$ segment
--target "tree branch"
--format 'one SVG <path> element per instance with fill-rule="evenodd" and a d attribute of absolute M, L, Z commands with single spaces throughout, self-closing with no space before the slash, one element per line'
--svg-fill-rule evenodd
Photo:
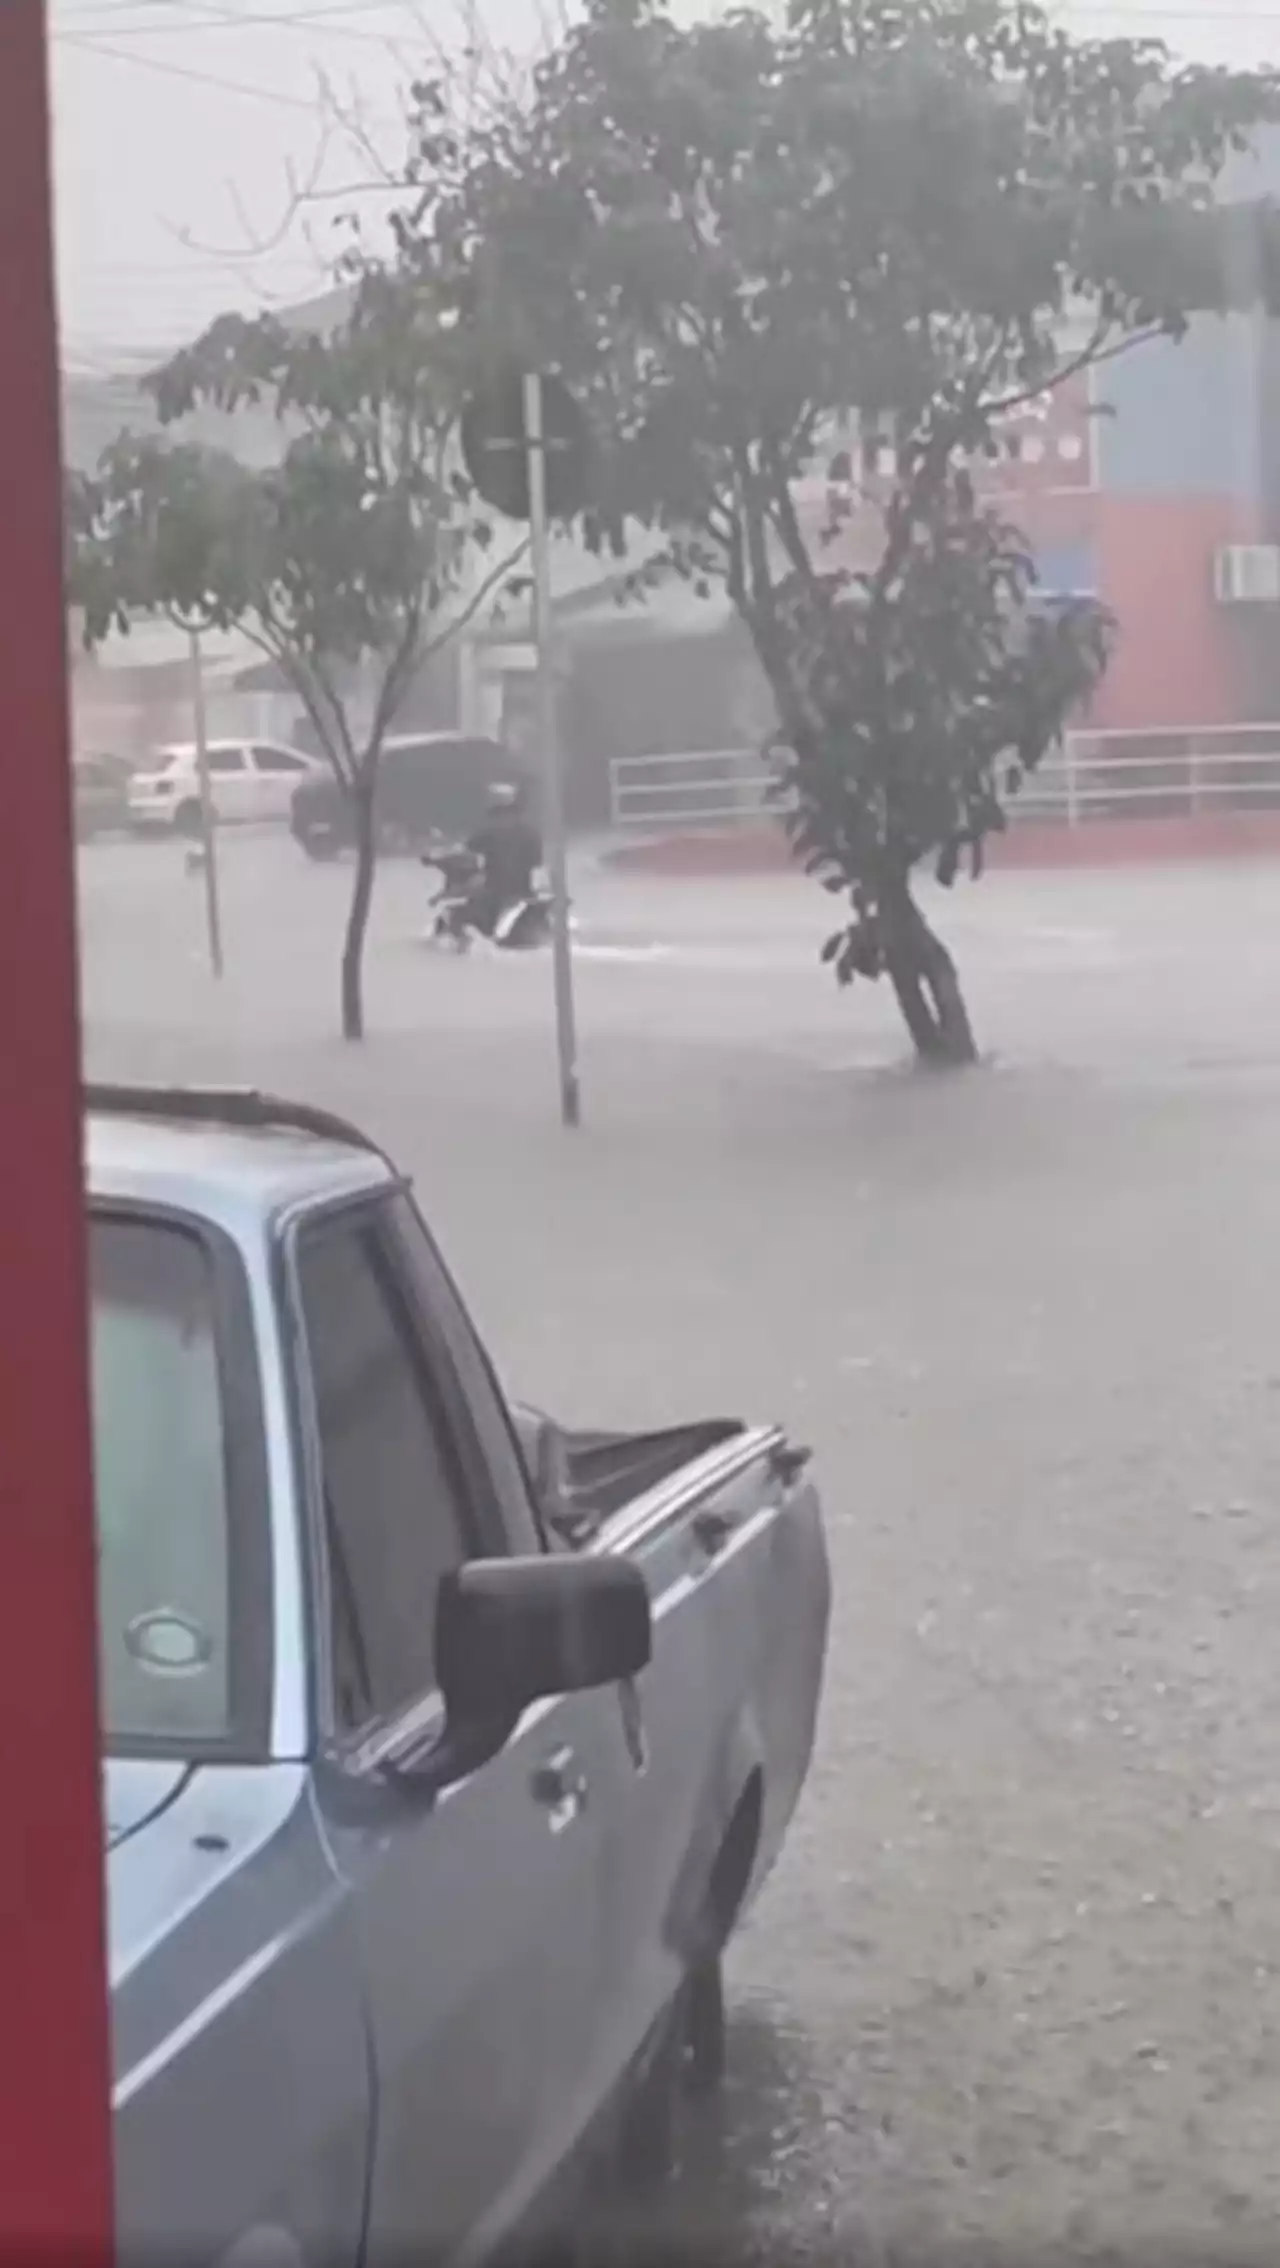
<path fill-rule="evenodd" d="M 1054 391 L 1086 370 L 1103 366 L 1122 357 L 1143 345 L 1168 335 L 1163 324 L 1155 322 L 1127 334 L 1109 345 L 1104 343 L 1115 326 L 1112 317 L 1097 325 L 1089 345 L 1064 363 L 1038 384 L 984 405 L 984 412 L 993 417 L 1001 417 L 1036 400 L 1045 393 Z"/>
<path fill-rule="evenodd" d="M 395 650 L 388 661 L 358 768 L 359 777 L 363 778 L 375 767 L 381 752 L 382 742 L 404 698 L 411 680 L 428 656 L 421 643 L 426 601 L 424 591 L 407 615 L 403 631 Z"/>
<path fill-rule="evenodd" d="M 773 495 L 770 516 L 796 573 L 812 587 L 816 577 L 809 549 L 800 527 L 791 486 L 776 445 L 771 442 L 764 445 L 764 453 L 769 461 Z"/>
<path fill-rule="evenodd" d="M 465 630 L 486 600 L 512 568 L 528 551 L 530 538 L 524 537 L 504 559 L 496 564 L 483 579 L 458 615 L 452 616 L 437 636 L 429 640 L 422 649 L 420 660 L 424 663 Z"/>

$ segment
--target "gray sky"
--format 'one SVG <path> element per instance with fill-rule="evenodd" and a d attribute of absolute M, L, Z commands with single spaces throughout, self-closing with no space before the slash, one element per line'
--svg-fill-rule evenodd
<path fill-rule="evenodd" d="M 224 308 L 303 298 L 323 287 L 325 259 L 347 186 L 369 179 L 371 164 L 338 129 L 326 134 L 324 83 L 343 110 L 356 114 L 388 163 L 401 145 L 402 88 L 441 48 L 461 46 L 467 7 L 479 7 L 488 43 L 528 54 L 556 0 L 262 0 L 52 0 L 55 166 L 64 356 L 69 368 L 104 373 L 183 339 Z M 1155 32 L 1181 50 L 1215 61 L 1248 62 L 1280 56 L 1280 0 L 1071 0 L 1061 11 L 1081 32 Z M 325 194 L 287 227 L 291 175 Z M 387 200 L 366 196 L 362 204 L 369 226 Z"/>

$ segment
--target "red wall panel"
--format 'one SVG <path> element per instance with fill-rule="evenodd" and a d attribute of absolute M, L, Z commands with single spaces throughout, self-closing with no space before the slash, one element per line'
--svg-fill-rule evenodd
<path fill-rule="evenodd" d="M 4 1725 L 4 1859 L 0 1871 L 0 2124 L 3 2130 L 0 2259 L 103 2268 L 111 2251 L 109 2067 L 103 1953 L 103 1873 L 95 1662 L 95 1559 L 87 1402 L 74 893 L 66 706 L 57 376 L 50 241 L 44 11 L 38 0 L 0 0 L 0 585 L 10 602 L 0 623 L 0 751 L 5 769 L 5 826 L 0 842 L 0 1246 L 4 1299 L 0 1346 L 0 1718 Z"/>
<path fill-rule="evenodd" d="M 1248 715 L 1248 701 L 1232 620 L 1213 595 L 1213 559 L 1219 545 L 1252 540 L 1255 530 L 1239 501 L 1228 497 L 1107 496 L 1092 498 L 1100 594 L 1121 625 L 1115 654 L 1094 708 L 1097 726 L 1130 729 L 1228 723 Z"/>
<path fill-rule="evenodd" d="M 1258 509 L 1245 498 L 1228 495 L 1104 491 L 1083 485 L 1091 466 L 1084 462 L 1068 467 L 1081 485 L 1051 485 L 1043 467 L 1004 469 L 990 497 L 1043 556 L 1077 551 L 1092 558 L 1098 595 L 1116 614 L 1120 627 L 1114 659 L 1095 703 L 1092 720 L 1098 728 L 1131 729 L 1229 724 L 1257 716 L 1257 701 L 1240 612 L 1221 608 L 1213 595 L 1214 554 L 1222 544 L 1260 540 Z M 878 557 L 882 533 L 874 517 L 862 514 L 828 556 L 832 565 L 864 566 Z M 817 492 L 808 509 L 816 527 L 825 514 L 825 497 Z"/>

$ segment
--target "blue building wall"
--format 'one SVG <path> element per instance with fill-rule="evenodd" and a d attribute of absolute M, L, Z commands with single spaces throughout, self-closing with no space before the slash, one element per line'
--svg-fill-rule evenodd
<path fill-rule="evenodd" d="M 1261 498 L 1265 483 L 1261 408 L 1262 332 L 1273 328 L 1254 316 L 1196 319 L 1183 342 L 1155 341 L 1133 348 L 1097 370 L 1094 400 L 1099 409 L 1096 440 L 1099 485 L 1109 494 L 1231 497 L 1250 508 Z"/>

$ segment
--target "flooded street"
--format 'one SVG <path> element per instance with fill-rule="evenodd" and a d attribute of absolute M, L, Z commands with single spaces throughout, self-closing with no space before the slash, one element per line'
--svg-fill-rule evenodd
<path fill-rule="evenodd" d="M 10 1529 L 7 1716 L 41 1723 L 12 1805 L 10 2251 L 149 2267 L 165 2255 L 260 2268 L 1040 2268 L 1280 2268 L 1280 66 L 1280 0 L 449 0 L 0 0 L 0 294 L 14 339 L 0 419 L 14 611 L 0 694 L 13 782 L 7 915 L 12 1314 L 0 1472 Z"/>
<path fill-rule="evenodd" d="M 438 961 L 415 942 L 424 891 L 412 866 L 384 870 L 370 954 L 370 1042 L 344 1049 L 334 1036 L 343 869 L 308 869 L 285 842 L 245 839 L 226 850 L 227 977 L 219 991 L 201 964 L 200 893 L 175 847 L 104 845 L 82 856 L 82 948 L 91 1070 L 102 1075 L 251 1080 L 350 1110 L 404 1157 L 510 1383 L 571 1417 L 623 1422 L 724 1408 L 784 1419 L 815 1451 L 829 1518 L 836 1601 L 820 1747 L 801 1817 L 733 1962 L 733 2068 L 721 2152 L 703 2153 L 678 2201 L 682 2234 L 761 2261 L 1171 2257 L 1224 2264 L 1272 2258 L 1280 2194 L 1274 2055 L 1280 2016 L 1280 1657 L 1280 1360 L 1274 1256 L 1280 1224 L 1280 867 L 995 877 L 940 908 L 991 1064 L 946 1083 L 905 1074 L 891 1004 L 874 993 L 841 995 L 812 963 L 825 903 L 788 879 L 702 886 L 577 875 L 586 1129 L 573 1141 L 556 1127 L 547 962 Z"/>

